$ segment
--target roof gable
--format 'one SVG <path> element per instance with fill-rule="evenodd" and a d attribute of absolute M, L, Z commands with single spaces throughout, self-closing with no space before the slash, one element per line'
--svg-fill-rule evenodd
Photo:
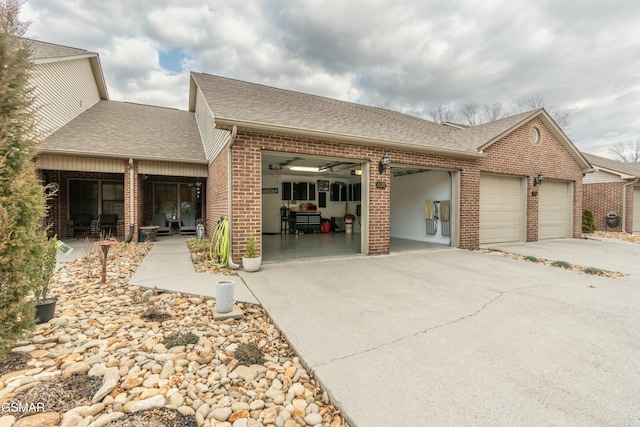
<path fill-rule="evenodd" d="M 87 51 L 87 50 L 64 46 L 30 39 L 24 39 L 29 42 L 32 52 L 32 59 L 35 65 L 40 64 L 84 59 L 88 59 L 91 65 L 92 71 L 101 99 L 105 100 L 109 99 L 106 83 L 98 53 Z"/>

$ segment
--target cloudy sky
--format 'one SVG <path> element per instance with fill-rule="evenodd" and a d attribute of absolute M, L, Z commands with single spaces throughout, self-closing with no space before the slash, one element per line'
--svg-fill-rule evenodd
<path fill-rule="evenodd" d="M 188 109 L 188 72 L 197 71 L 364 104 L 384 107 L 424 117 L 441 105 L 456 113 L 467 103 L 489 104 L 500 102 L 508 112 L 522 98 L 542 96 L 549 111 L 569 112 L 570 126 L 566 132 L 580 150 L 610 157 L 609 147 L 616 141 L 640 138 L 640 3 L 636 0 L 479 0 L 326 0 L 322 1 L 230 0 L 136 0 L 27 0 L 20 18 L 32 21 L 28 35 L 39 40 L 99 52 L 111 99 Z"/>

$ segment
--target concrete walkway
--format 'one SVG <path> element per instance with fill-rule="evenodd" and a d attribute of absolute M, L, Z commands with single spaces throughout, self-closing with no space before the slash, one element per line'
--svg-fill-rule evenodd
<path fill-rule="evenodd" d="M 233 280 L 235 284 L 234 294 L 236 301 L 241 302 L 258 303 L 257 299 L 244 283 L 241 277 L 237 276 L 214 275 L 206 273 L 199 273 L 195 271 L 187 244 L 187 236 L 172 236 L 170 237 L 161 237 L 157 240 L 129 282 L 129 284 L 148 288 L 155 288 L 199 296 L 203 296 L 215 298 L 215 284 L 221 280 Z"/>

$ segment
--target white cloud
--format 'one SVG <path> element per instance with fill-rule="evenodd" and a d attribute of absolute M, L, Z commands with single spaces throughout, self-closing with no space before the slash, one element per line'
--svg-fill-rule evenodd
<path fill-rule="evenodd" d="M 112 98 L 183 108 L 187 108 L 188 70 L 198 71 L 341 99 L 386 106 L 409 112 L 424 112 L 440 104 L 458 108 L 467 102 L 514 102 L 523 97 L 539 94 L 550 104 L 571 111 L 572 128 L 570 135 L 579 148 L 599 150 L 618 139 L 637 139 L 640 126 L 636 112 L 640 110 L 637 46 L 640 42 L 640 4 L 632 0 L 564 2 L 544 2 L 487 0 L 477 4 L 460 0 L 430 0 L 419 2 L 405 0 L 333 1 L 313 2 L 262 0 L 244 2 L 185 0 L 178 5 L 170 0 L 115 1 L 84 0 L 29 0 L 22 14 L 33 21 L 30 34 L 38 39 L 99 52 Z M 180 48 L 185 55 L 183 74 L 161 69 L 158 52 Z"/>

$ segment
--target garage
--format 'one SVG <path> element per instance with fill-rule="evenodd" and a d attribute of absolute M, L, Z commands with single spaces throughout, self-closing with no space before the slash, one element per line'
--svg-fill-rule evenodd
<path fill-rule="evenodd" d="M 480 183 L 480 244 L 506 242 L 523 241 L 525 233 L 525 205 L 523 183 L 523 179 L 519 177 L 481 174 Z"/>
<path fill-rule="evenodd" d="M 633 199 L 633 218 L 632 229 L 634 233 L 640 233 L 640 188 L 634 188 Z"/>
<path fill-rule="evenodd" d="M 572 197 L 571 184 L 566 182 L 545 180 L 540 186 L 539 195 L 538 239 L 547 239 L 571 237 L 572 233 Z"/>

